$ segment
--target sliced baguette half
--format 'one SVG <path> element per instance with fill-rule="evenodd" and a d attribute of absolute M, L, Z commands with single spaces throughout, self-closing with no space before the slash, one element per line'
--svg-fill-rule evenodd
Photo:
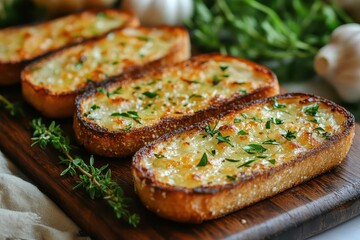
<path fill-rule="evenodd" d="M 83 92 L 89 82 L 100 82 L 110 77 L 133 71 L 138 71 L 145 68 L 156 67 L 185 60 L 190 57 L 190 46 L 188 33 L 184 28 L 178 27 L 154 27 L 152 28 L 142 27 L 136 28 L 128 28 L 112 32 L 101 38 L 68 48 L 42 59 L 26 67 L 22 74 L 22 92 L 26 100 L 30 103 L 44 115 L 50 117 L 56 118 L 61 117 L 71 117 L 74 112 L 74 106 L 75 98 L 79 93 Z"/>
<path fill-rule="evenodd" d="M 164 136 L 138 151 L 133 158 L 132 170 L 136 192 L 146 207 L 161 216 L 175 221 L 200 223 L 204 221 L 217 218 L 274 195 L 323 173 L 341 163 L 349 151 L 354 135 L 354 116 L 343 108 L 325 99 L 313 95 L 290 93 L 271 98 L 255 101 L 219 117 L 208 120 Z"/>
<path fill-rule="evenodd" d="M 77 140 L 93 153 L 111 157 L 121 157 L 130 156 L 147 143 L 154 140 L 164 134 L 179 128 L 198 122 L 232 108 L 237 105 L 256 99 L 276 95 L 279 91 L 279 86 L 275 75 L 268 69 L 250 61 L 234 57 L 217 54 L 205 54 L 175 65 L 143 72 L 137 76 L 127 76 L 104 83 L 100 88 L 90 90 L 76 100 L 76 112 L 74 122 L 74 128 Z"/>
<path fill-rule="evenodd" d="M 33 60 L 44 55 L 67 46 L 87 40 L 107 33 L 113 30 L 129 26 L 136 26 L 140 23 L 136 17 L 129 13 L 113 9 L 105 10 L 89 10 L 41 23 L 33 25 L 17 27 L 11 27 L 0 30 L 0 85 L 8 85 L 16 83 L 20 81 L 20 73 L 24 66 Z"/>

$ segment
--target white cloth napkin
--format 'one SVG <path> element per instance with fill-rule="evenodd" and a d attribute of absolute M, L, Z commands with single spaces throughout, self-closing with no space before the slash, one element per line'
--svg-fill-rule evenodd
<path fill-rule="evenodd" d="M 79 229 L 63 212 L 60 208 L 56 205 L 24 176 L 3 154 L 0 150 L 0 239 L 39 239 L 58 240 L 77 239 L 81 240 L 90 238 L 79 236 Z"/>

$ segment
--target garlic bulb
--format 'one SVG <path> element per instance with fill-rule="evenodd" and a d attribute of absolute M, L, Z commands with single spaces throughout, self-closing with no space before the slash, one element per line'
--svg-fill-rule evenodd
<path fill-rule="evenodd" d="M 334 86 L 342 99 L 348 102 L 356 102 L 360 100 L 360 24 L 350 23 L 351 24 L 340 25 L 332 34 L 329 43 L 320 50 L 315 58 L 314 66 L 317 73 Z"/>
<path fill-rule="evenodd" d="M 143 26 L 144 25 L 150 26 L 159 25 L 182 25 L 183 20 L 187 19 L 191 17 L 193 12 L 193 4 L 192 0 L 123 0 L 122 4 L 122 8 L 130 11 L 136 14 Z"/>

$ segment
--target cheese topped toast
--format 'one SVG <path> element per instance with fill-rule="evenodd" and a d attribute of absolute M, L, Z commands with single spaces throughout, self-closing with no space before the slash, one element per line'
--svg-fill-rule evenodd
<path fill-rule="evenodd" d="M 117 10 L 111 9 L 98 11 L 88 10 L 39 24 L 19 27 L 12 27 L 0 30 L 0 70 L 1 74 L 0 83 L 2 85 L 15 83 L 20 80 L 20 73 L 22 69 L 28 62 L 45 54 L 72 44 L 81 42 L 87 39 L 93 38 L 97 36 L 102 35 L 110 31 L 128 26 L 138 26 L 138 20 L 131 14 Z"/>
<path fill-rule="evenodd" d="M 189 127 L 164 136 L 143 148 L 134 155 L 132 169 L 136 191 L 146 207 L 163 217 L 180 222 L 200 222 L 222 216 L 280 192 L 324 172 L 341 163 L 350 149 L 354 134 L 354 116 L 341 107 L 325 99 L 312 95 L 291 93 L 252 102 L 217 118 L 210 119 Z"/>
<path fill-rule="evenodd" d="M 77 111 L 75 116 L 74 127 L 77 139 L 82 144 L 90 151 L 97 154 L 113 157 L 130 156 L 147 143 L 159 137 L 163 134 L 184 126 L 197 122 L 209 117 L 217 115 L 236 105 L 252 100 L 277 94 L 279 90 L 278 82 L 274 74 L 266 68 L 244 59 L 216 54 L 209 54 L 194 57 L 187 61 L 160 69 L 144 72 L 138 76 L 125 77 L 105 83 L 101 87 L 95 88 L 78 98 L 76 102 Z"/>
<path fill-rule="evenodd" d="M 152 28 L 142 27 L 136 28 L 127 28 L 112 32 L 101 38 L 68 48 L 33 63 L 25 68 L 22 74 L 22 79 L 23 95 L 31 104 L 45 115 L 52 117 L 68 117 L 73 115 L 75 98 L 77 94 L 83 91 L 89 82 L 100 82 L 106 79 L 126 72 L 138 70 L 141 68 L 158 66 L 178 62 L 187 59 L 190 54 L 190 47 L 188 33 L 184 28 L 178 27 L 154 27 Z"/>

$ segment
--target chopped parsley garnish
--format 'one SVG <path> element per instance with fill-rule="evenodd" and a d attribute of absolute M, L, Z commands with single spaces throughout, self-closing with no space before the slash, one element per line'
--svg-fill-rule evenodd
<path fill-rule="evenodd" d="M 204 153 L 201 158 L 199 162 L 196 166 L 198 167 L 205 166 L 208 164 L 208 157 L 206 153 L 204 151 Z"/>
<path fill-rule="evenodd" d="M 290 141 L 291 140 L 296 139 L 296 135 L 297 133 L 296 131 L 292 131 L 288 130 L 286 134 L 282 134 L 282 136 L 286 138 L 286 139 Z"/>
<path fill-rule="evenodd" d="M 226 143 L 233 147 L 235 146 L 230 142 L 230 136 L 223 136 L 220 131 L 216 137 L 217 141 L 218 139 L 218 144 L 222 143 Z"/>
<path fill-rule="evenodd" d="M 242 122 L 242 120 L 237 118 L 235 118 L 234 121 L 234 123 L 238 123 Z"/>
<path fill-rule="evenodd" d="M 316 116 L 316 115 L 318 111 L 319 107 L 318 103 L 315 103 L 315 104 L 308 106 L 305 107 L 301 110 L 307 115 L 312 116 Z"/>
<path fill-rule="evenodd" d="M 273 108 L 279 109 L 280 108 L 286 108 L 286 105 L 284 104 L 279 104 L 276 97 L 274 97 L 273 100 Z"/>
<path fill-rule="evenodd" d="M 120 92 L 122 88 L 121 86 L 117 88 L 111 92 L 108 92 L 108 97 L 112 96 L 113 95 L 120 94 Z"/>
<path fill-rule="evenodd" d="M 326 139 L 327 141 L 331 136 L 331 134 L 330 133 L 325 131 L 322 127 L 318 127 L 314 129 L 314 131 L 318 131 L 318 133 L 321 137 Z"/>
<path fill-rule="evenodd" d="M 95 104 L 90 107 L 92 111 L 93 110 L 100 109 L 100 106 L 99 106 Z"/>
<path fill-rule="evenodd" d="M 277 118 L 275 118 L 271 117 L 266 123 L 266 129 L 270 129 L 271 127 L 271 123 L 273 123 L 277 125 L 283 124 L 284 122 L 284 120 Z"/>
<path fill-rule="evenodd" d="M 213 149 L 211 150 L 207 150 L 207 151 L 210 155 L 215 156 L 216 152 L 217 151 Z"/>
<path fill-rule="evenodd" d="M 266 160 L 273 165 L 277 162 L 276 161 L 275 159 L 269 159 L 271 160 Z"/>
<path fill-rule="evenodd" d="M 154 98 L 159 95 L 155 92 L 151 92 L 147 91 L 141 94 L 143 94 L 143 95 L 149 98 Z"/>
<path fill-rule="evenodd" d="M 218 85 L 221 81 L 222 80 L 218 77 L 220 76 L 214 75 L 212 79 L 212 82 L 213 86 L 214 86 Z"/>
<path fill-rule="evenodd" d="M 262 146 L 258 144 L 250 144 L 248 145 L 243 147 L 243 150 L 249 154 L 259 154 L 265 152 L 267 149 Z"/>
<path fill-rule="evenodd" d="M 250 167 L 250 164 L 254 162 L 256 160 L 250 160 L 246 162 L 239 166 L 238 167 L 238 168 L 245 167 Z"/>
<path fill-rule="evenodd" d="M 250 119 L 256 122 L 260 122 L 260 124 L 263 120 L 254 116 L 255 117 L 251 117 Z"/>
<path fill-rule="evenodd" d="M 198 94 L 193 94 L 189 96 L 189 99 L 194 98 L 202 98 L 202 96 Z"/>
<path fill-rule="evenodd" d="M 218 67 L 222 70 L 220 71 L 224 71 L 228 69 L 228 66 L 226 65 L 221 65 Z"/>
<path fill-rule="evenodd" d="M 245 95 L 246 93 L 247 95 L 247 91 L 242 89 L 239 90 L 240 93 Z"/>
<path fill-rule="evenodd" d="M 315 118 L 307 121 L 312 122 L 318 124 L 318 120 Z"/>
<path fill-rule="evenodd" d="M 261 155 L 260 156 L 256 156 L 256 158 L 264 159 L 268 157 L 269 156 Z"/>
<path fill-rule="evenodd" d="M 154 156 L 159 159 L 162 158 L 166 158 L 164 155 L 160 154 L 154 153 Z"/>
<path fill-rule="evenodd" d="M 131 130 L 132 126 L 132 123 L 128 124 L 124 129 L 126 131 L 127 131 Z"/>
<path fill-rule="evenodd" d="M 236 177 L 235 176 L 227 175 L 226 174 L 227 179 L 231 181 L 235 181 L 236 179 Z"/>
<path fill-rule="evenodd" d="M 100 87 L 97 88 L 97 91 L 102 93 L 108 97 L 109 97 L 113 95 L 120 94 L 120 92 L 122 88 L 121 86 L 117 88 L 111 92 L 107 92 L 104 88 Z"/>
<path fill-rule="evenodd" d="M 225 158 L 226 161 L 233 162 L 239 162 L 240 160 L 233 159 Z"/>
<path fill-rule="evenodd" d="M 244 113 L 241 114 L 244 119 L 247 119 L 249 117 Z"/>
<path fill-rule="evenodd" d="M 115 117 L 119 117 L 118 116 L 127 118 L 131 118 L 132 119 L 136 122 L 140 124 L 141 124 L 140 120 L 138 119 L 141 119 L 138 114 L 137 112 L 133 111 L 129 111 L 121 113 L 117 112 L 113 113 L 109 116 Z"/>
<path fill-rule="evenodd" d="M 100 87 L 98 87 L 97 90 L 97 92 L 103 93 L 104 95 L 108 96 L 108 94 L 105 90 L 104 88 Z"/>
<path fill-rule="evenodd" d="M 242 130 L 241 130 L 236 134 L 240 135 L 245 136 L 243 135 L 248 135 L 248 133 L 246 131 Z"/>
<path fill-rule="evenodd" d="M 215 124 L 213 128 L 212 129 L 210 123 L 206 123 L 208 124 L 205 126 L 205 131 L 212 137 L 219 132 L 219 129 L 216 129 L 218 122 L 219 121 L 215 121 Z"/>
<path fill-rule="evenodd" d="M 317 131 L 325 131 L 322 127 L 318 127 L 313 130 Z"/>
<path fill-rule="evenodd" d="M 275 140 L 273 139 L 269 139 L 265 141 L 261 144 L 274 145 L 279 145 L 279 143 Z"/>

